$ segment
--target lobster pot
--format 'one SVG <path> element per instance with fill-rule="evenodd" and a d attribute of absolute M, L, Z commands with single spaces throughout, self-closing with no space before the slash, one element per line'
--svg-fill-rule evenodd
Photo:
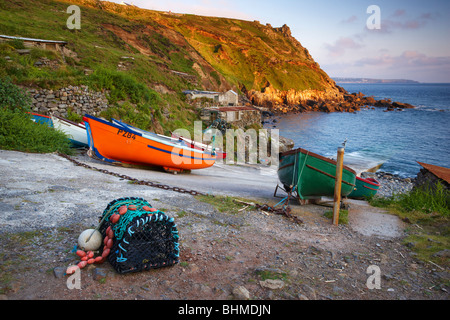
<path fill-rule="evenodd" d="M 168 216 L 163 212 L 151 207 L 149 203 L 141 198 L 120 198 L 109 203 L 102 216 L 103 222 L 100 227 L 100 231 L 104 239 L 108 236 L 108 227 L 114 232 L 113 239 L 113 243 L 107 258 L 110 263 L 118 273 L 124 273 L 135 272 L 174 265 L 179 262 L 179 238 L 178 233 L 174 219 Z M 115 222 L 114 216 L 120 214 L 120 219 Z"/>

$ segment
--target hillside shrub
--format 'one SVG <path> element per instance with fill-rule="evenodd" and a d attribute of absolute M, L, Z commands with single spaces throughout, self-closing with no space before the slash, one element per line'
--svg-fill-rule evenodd
<path fill-rule="evenodd" d="M 132 76 L 122 72 L 103 68 L 99 68 L 88 77 L 89 86 L 98 90 L 103 90 L 101 89 L 109 90 L 109 102 L 112 104 L 122 100 L 130 100 L 133 104 L 142 103 L 159 104 L 160 98 L 158 93 L 148 88 L 146 85 L 139 82 Z"/>
<path fill-rule="evenodd" d="M 59 152 L 67 154 L 72 154 L 70 141 L 64 133 L 53 129 L 44 124 L 39 124 L 32 121 L 30 115 L 24 112 L 11 110 L 4 108 L 0 108 L 0 149 L 27 152 L 44 153 Z"/>
<path fill-rule="evenodd" d="M 11 82 L 10 78 L 0 78 L 0 149 L 21 151 L 26 152 L 32 152 L 45 153 L 58 151 L 67 154 L 71 154 L 70 142 L 64 133 L 55 130 L 43 124 L 38 124 L 33 122 L 29 113 L 31 104 L 31 98 L 20 88 Z"/>
<path fill-rule="evenodd" d="M 31 97 L 28 95 L 16 85 L 12 83 L 9 77 L 0 78 L 0 109 L 6 109 L 14 111 L 16 110 L 25 111 L 30 111 L 31 101 Z"/>

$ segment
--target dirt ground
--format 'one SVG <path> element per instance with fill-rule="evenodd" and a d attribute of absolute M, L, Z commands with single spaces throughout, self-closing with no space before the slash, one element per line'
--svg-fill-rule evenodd
<path fill-rule="evenodd" d="M 350 201 L 349 224 L 335 226 L 322 214 L 330 208 L 324 206 L 291 204 L 292 212 L 304 222 L 300 225 L 283 216 L 245 208 L 234 214 L 222 212 L 190 195 L 132 184 L 114 177 L 77 166 L 55 155 L 32 155 L 2 151 L 0 155 L 2 180 L 0 184 L 0 242 L 1 298 L 5 300 L 146 300 L 227 300 L 232 299 L 271 300 L 448 300 L 449 270 L 416 259 L 414 254 L 402 241 L 406 230 L 415 226 L 402 224 L 397 218 L 374 210 L 372 220 L 364 218 L 372 209 L 362 201 Z M 123 275 L 117 274 L 109 263 L 89 265 L 81 270 L 80 289 L 67 287 L 69 276 L 63 274 L 66 267 L 79 261 L 73 250 L 82 231 L 97 224 L 98 218 L 109 201 L 124 196 L 141 196 L 175 219 L 180 236 L 180 263 L 170 267 Z M 379 270 L 380 279 L 379 288 L 368 289 L 373 284 L 374 268 Z M 32 169 L 32 165 L 53 169 L 47 174 Z M 266 199 L 266 203 L 273 205 L 280 199 Z M 368 220 L 371 226 L 363 224 Z"/>

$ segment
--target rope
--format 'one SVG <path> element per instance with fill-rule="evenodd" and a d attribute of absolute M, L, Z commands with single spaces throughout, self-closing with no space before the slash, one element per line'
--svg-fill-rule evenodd
<path fill-rule="evenodd" d="M 292 176 L 292 183 L 294 183 L 295 179 L 295 175 L 296 167 L 298 166 L 296 166 L 298 154 L 295 154 L 294 157 L 294 164 Z M 293 185 L 289 186 L 291 187 L 292 190 Z M 297 183 L 298 185 L 298 180 Z M 294 187 L 295 189 L 295 186 Z"/>
<path fill-rule="evenodd" d="M 309 153 L 309 151 L 308 149 L 306 156 L 305 154 L 305 159 L 303 163 L 302 170 L 301 168 L 300 175 L 298 177 L 297 183 L 296 185 L 298 197 L 299 196 L 302 200 L 303 198 L 300 192 L 299 191 L 298 185 L 300 181 L 303 171 L 304 168 L 306 164 Z"/>
<path fill-rule="evenodd" d="M 122 198 L 114 201 L 108 205 L 103 214 L 102 222 L 107 219 L 109 219 L 115 210 L 119 207 L 126 205 L 147 206 L 151 207 L 151 205 L 145 200 L 141 198 Z M 140 216 L 144 214 L 148 214 L 148 212 L 143 212 L 140 210 L 136 210 L 133 212 L 132 210 L 128 210 L 126 214 L 122 216 L 118 222 L 112 227 L 116 239 L 121 240 L 126 230 L 126 228 L 129 224 L 135 217 Z M 155 214 L 160 212 L 159 210 L 154 212 Z"/>
<path fill-rule="evenodd" d="M 289 197 L 287 195 L 285 198 L 280 201 L 280 202 L 273 206 L 274 208 L 283 202 Z"/>

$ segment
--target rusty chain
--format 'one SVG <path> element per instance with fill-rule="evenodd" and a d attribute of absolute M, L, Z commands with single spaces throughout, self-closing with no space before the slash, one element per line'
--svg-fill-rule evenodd
<path fill-rule="evenodd" d="M 205 196 L 208 195 L 214 197 L 214 195 L 210 194 L 206 194 L 202 192 L 194 190 L 187 190 L 183 188 L 179 187 L 175 187 L 171 186 L 150 181 L 136 179 L 126 175 L 113 172 L 109 171 L 105 169 L 100 169 L 96 167 L 86 164 L 74 159 L 66 154 L 60 153 L 56 153 L 60 156 L 68 160 L 77 166 L 79 166 L 96 171 L 130 181 L 135 184 L 148 186 L 181 193 L 186 194 L 187 193 L 194 196 L 197 195 L 201 195 Z M 258 209 L 277 214 L 286 216 L 288 218 L 299 224 L 304 223 L 299 218 L 290 214 L 291 210 L 289 206 L 276 209 L 266 204 L 257 204 L 256 202 L 255 207 Z"/>
<path fill-rule="evenodd" d="M 187 190 L 182 188 L 176 187 L 172 187 L 167 185 L 154 182 L 150 181 L 136 179 L 126 175 L 113 172 L 109 171 L 105 169 L 100 169 L 81 162 L 72 158 L 66 154 L 58 153 L 58 155 L 70 161 L 76 165 L 79 166 L 106 174 L 114 176 L 122 179 L 131 181 L 131 182 L 136 184 L 159 188 L 166 190 L 169 190 L 181 193 L 188 193 L 192 195 L 205 195 L 207 194 L 193 190 Z"/>

